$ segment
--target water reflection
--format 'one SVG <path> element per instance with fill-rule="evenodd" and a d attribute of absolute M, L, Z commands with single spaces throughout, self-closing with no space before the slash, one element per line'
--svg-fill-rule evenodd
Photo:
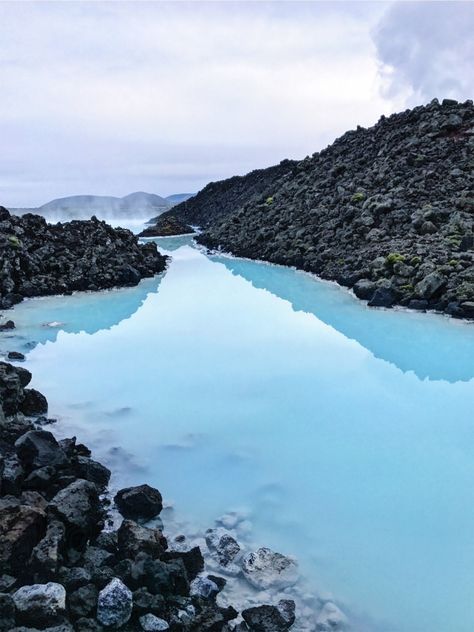
<path fill-rule="evenodd" d="M 162 274 L 151 278 L 142 280 L 138 286 L 97 292 L 82 292 L 67 296 L 56 296 L 26 300 L 15 307 L 12 313 L 17 328 L 6 335 L 0 336 L 1 351 L 4 353 L 11 350 L 29 351 L 38 344 L 56 340 L 59 332 L 76 333 L 83 332 L 91 334 L 108 329 L 131 317 L 140 307 L 150 293 L 156 293 L 162 280 Z"/>
<path fill-rule="evenodd" d="M 377 357 L 394 364 L 404 372 L 412 371 L 421 379 L 456 381 L 468 381 L 474 377 L 474 324 L 457 321 L 438 315 L 416 313 L 397 310 L 381 310 L 369 308 L 350 294 L 331 284 L 315 282 L 310 276 L 286 268 L 264 264 L 260 265 L 244 260 L 217 256 L 212 259 L 223 263 L 232 273 L 248 280 L 254 287 L 267 290 L 273 294 L 290 302 L 295 310 L 314 314 L 317 318 L 333 327 L 348 337 L 357 341 Z"/>
<path fill-rule="evenodd" d="M 377 622 L 370 630 L 406 632 L 472 632 L 474 626 L 472 591 L 474 560 L 474 477 L 473 382 L 420 379 L 414 372 L 416 357 L 407 361 L 406 340 L 430 323 L 432 340 L 444 340 L 443 376 L 452 375 L 463 346 L 471 345 L 469 326 L 423 315 L 368 310 L 344 291 L 284 268 L 206 256 L 200 251 L 185 245 L 173 251 L 173 259 L 156 293 L 152 291 L 133 316 L 91 335 L 61 332 L 56 341 L 36 346 L 25 362 L 34 375 L 33 386 L 46 394 L 52 415 L 60 420 L 55 431 L 73 435 L 93 448 L 95 456 L 111 466 L 119 487 L 147 482 L 155 486 L 202 527 L 230 509 L 247 509 L 256 543 L 296 555 L 308 576 L 354 609 L 371 613 Z M 61 319 L 45 299 L 38 302 L 30 323 L 40 328 L 43 321 Z M 436 349 L 424 343 L 427 375 L 440 375 Z M 63 297 L 71 312 L 61 314 L 66 323 L 78 321 L 76 297 Z M 374 357 L 376 325 L 386 338 L 382 348 L 386 361 Z M 109 321 L 116 322 L 118 306 L 107 304 L 114 312 Z M 451 335 L 453 353 L 448 353 L 447 336 Z M 77 300 L 90 300 L 90 295 L 78 294 Z M 122 297 L 138 288 L 117 292 Z M 367 632 L 368 624 L 353 630 Z"/>
<path fill-rule="evenodd" d="M 189 246 L 194 247 L 193 235 L 184 235 L 180 236 L 151 238 L 153 239 L 148 238 L 147 241 L 151 240 L 155 242 L 161 251 L 167 251 L 171 253 L 184 246 Z"/>

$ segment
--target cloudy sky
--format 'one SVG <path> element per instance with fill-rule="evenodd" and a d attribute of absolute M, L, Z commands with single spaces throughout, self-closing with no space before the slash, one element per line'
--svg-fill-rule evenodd
<path fill-rule="evenodd" d="M 60 196 L 83 193 L 123 195 L 138 189 L 162 194 L 196 191 L 208 182 L 276 163 L 286 157 L 301 158 L 320 149 L 348 129 L 374 124 L 380 116 L 445 95 L 463 100 L 474 97 L 474 3 L 453 2 L 242 2 L 0 2 L 0 203 L 9 206 L 34 206 Z"/>

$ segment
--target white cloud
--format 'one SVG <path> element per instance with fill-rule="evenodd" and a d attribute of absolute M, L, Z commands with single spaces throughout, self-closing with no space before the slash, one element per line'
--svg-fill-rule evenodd
<path fill-rule="evenodd" d="M 379 92 L 377 60 L 370 31 L 385 9 L 382 4 L 306 3 L 71 3 L 0 3 L 0 131 L 4 148 L 0 163 L 0 204 L 21 205 L 40 203 L 54 196 L 85 192 L 123 194 L 138 188 L 166 194 L 181 190 L 194 190 L 213 180 L 316 151 L 348 128 L 374 123 L 380 114 L 392 111 L 396 100 L 383 98 Z"/>
<path fill-rule="evenodd" d="M 374 30 L 374 37 L 381 66 L 381 72 L 384 82 L 385 94 L 389 99 L 402 94 L 412 106 L 436 97 L 463 100 L 474 97 L 474 73 L 473 69 L 474 57 L 474 4 L 470 2 L 452 2 L 398 2 L 392 6 Z"/>

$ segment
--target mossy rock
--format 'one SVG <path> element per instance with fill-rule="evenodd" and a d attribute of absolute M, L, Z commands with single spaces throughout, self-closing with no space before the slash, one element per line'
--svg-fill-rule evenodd
<path fill-rule="evenodd" d="M 354 203 L 358 203 L 364 201 L 366 197 L 364 193 L 362 192 L 357 192 L 352 195 L 351 200 Z"/>
<path fill-rule="evenodd" d="M 391 266 L 398 262 L 404 262 L 405 260 L 405 256 L 399 253 L 391 253 L 386 257 L 385 261 L 386 265 Z"/>
<path fill-rule="evenodd" d="M 15 236 L 13 235 L 8 237 L 8 240 L 11 246 L 15 248 L 20 248 L 21 246 L 21 244 L 20 240 Z"/>

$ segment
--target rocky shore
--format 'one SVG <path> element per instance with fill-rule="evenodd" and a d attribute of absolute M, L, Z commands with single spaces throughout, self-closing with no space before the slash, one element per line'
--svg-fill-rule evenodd
<path fill-rule="evenodd" d="M 98 290 L 107 288 L 136 285 L 143 278 L 152 276 L 165 270 L 167 258 L 159 253 L 155 243 L 139 244 L 137 237 L 127 229 L 113 228 L 105 222 L 95 219 L 54 224 L 48 224 L 44 218 L 38 215 L 28 214 L 19 217 L 12 215 L 4 207 L 0 207 L 0 309 L 6 309 L 28 297 L 58 294 L 67 294 L 77 290 Z"/>
<path fill-rule="evenodd" d="M 275 179 L 267 177 L 267 169 L 209 185 L 185 205 L 178 205 L 171 211 L 176 217 L 206 228 L 196 240 L 212 249 L 220 248 L 236 255 L 297 267 L 350 288 L 371 306 L 390 307 L 400 305 L 419 310 L 436 310 L 460 318 L 474 318 L 474 107 L 471 100 L 464 103 L 446 99 L 380 119 L 375 126 L 349 131 L 324 150 L 299 162 L 281 166 Z"/>
<path fill-rule="evenodd" d="M 290 599 L 282 599 L 276 604 L 255 605 L 239 612 L 231 606 L 219 605 L 217 597 L 226 585 L 225 577 L 203 573 L 205 562 L 201 548 L 187 545 L 186 537 L 181 535 L 168 542 L 160 526 L 144 524 L 160 515 L 163 505 L 161 492 L 145 484 L 118 491 L 114 499 L 115 508 L 123 517 L 118 528 L 111 528 L 108 486 L 111 471 L 91 458 L 89 449 L 72 438 L 57 441 L 52 433 L 44 429 L 48 405 L 44 396 L 28 386 L 32 376 L 26 369 L 0 362 L 0 561 L 0 631 L 33 632 L 40 630 L 55 632 L 99 632 L 107 630 L 142 631 L 243 631 L 283 632 L 291 628 L 295 620 L 295 603 Z M 217 566 L 230 576 L 240 573 L 251 586 L 267 591 L 273 584 L 288 585 L 295 581 L 296 565 L 291 559 L 263 547 L 242 557 L 241 547 L 229 530 L 222 527 L 206 532 L 207 549 Z M 342 629 L 345 618 L 333 604 L 324 604 L 316 630 Z"/>

